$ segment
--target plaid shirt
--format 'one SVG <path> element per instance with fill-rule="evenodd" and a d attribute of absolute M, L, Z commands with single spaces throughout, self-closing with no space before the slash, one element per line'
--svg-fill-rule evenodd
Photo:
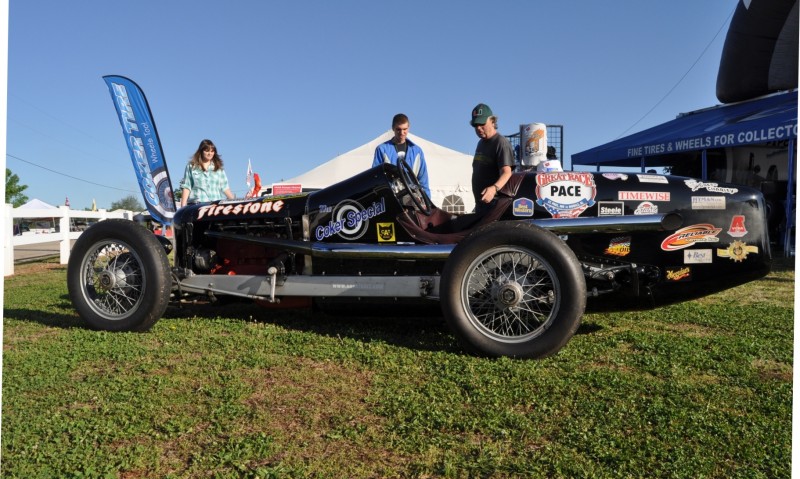
<path fill-rule="evenodd" d="M 220 200 L 225 198 L 224 191 L 229 188 L 229 184 L 227 176 L 224 169 L 215 170 L 213 163 L 209 165 L 208 170 L 204 171 L 200 168 L 195 168 L 189 163 L 186 167 L 183 178 L 180 183 L 180 188 L 190 190 L 190 198 L 195 199 L 202 202 Z"/>

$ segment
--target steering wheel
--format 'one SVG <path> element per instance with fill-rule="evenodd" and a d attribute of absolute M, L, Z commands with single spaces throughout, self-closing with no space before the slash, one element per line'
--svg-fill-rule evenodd
<path fill-rule="evenodd" d="M 402 160 L 398 162 L 400 179 L 406 189 L 400 196 L 408 194 L 414 204 L 420 212 L 426 216 L 431 216 L 434 205 L 431 200 L 425 193 L 418 179 L 412 170 L 409 164 Z"/>

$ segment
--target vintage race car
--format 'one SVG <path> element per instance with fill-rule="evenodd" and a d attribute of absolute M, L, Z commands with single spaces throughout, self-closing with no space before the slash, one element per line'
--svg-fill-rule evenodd
<path fill-rule="evenodd" d="M 481 355 L 538 358 L 557 353 L 577 331 L 585 310 L 625 310 L 649 308 L 700 297 L 762 277 L 769 272 L 771 256 L 762 193 L 747 187 L 655 174 L 570 172 L 517 172 L 499 193 L 497 201 L 486 214 L 451 215 L 433 205 L 409 168 L 383 164 L 321 190 L 309 193 L 194 204 L 175 212 L 173 240 L 157 235 L 133 221 L 107 219 L 88 228 L 74 244 L 68 267 L 69 296 L 81 317 L 94 328 L 118 331 L 145 331 L 161 317 L 170 301 L 240 297 L 277 307 L 311 307 L 344 310 L 355 304 L 377 316 L 400 311 L 406 306 L 434 305 L 467 350 Z"/>

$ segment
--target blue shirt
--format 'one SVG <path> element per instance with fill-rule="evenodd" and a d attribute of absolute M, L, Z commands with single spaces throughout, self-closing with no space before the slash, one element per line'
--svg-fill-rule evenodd
<path fill-rule="evenodd" d="M 406 138 L 407 149 L 404 161 L 410 166 L 428 197 L 431 198 L 426 161 L 422 149 Z M 389 140 L 381 144 L 376 148 L 374 157 L 372 167 L 378 166 L 382 163 L 390 163 L 398 166 L 398 155 L 393 141 Z"/>

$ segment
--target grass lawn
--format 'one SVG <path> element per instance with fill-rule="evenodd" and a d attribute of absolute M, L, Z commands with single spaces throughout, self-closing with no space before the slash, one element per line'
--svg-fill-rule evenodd
<path fill-rule="evenodd" d="M 268 311 L 251 304 L 174 308 L 147 333 L 105 333 L 84 328 L 67 298 L 65 266 L 47 262 L 15 266 L 16 274 L 5 279 L 2 411 L 2 478 L 292 478 L 398 477 L 697 478 L 777 478 L 790 476 L 794 273 L 790 263 L 776 263 L 773 273 L 759 281 L 695 301 L 644 312 L 586 315 L 579 333 L 554 357 L 539 361 L 491 360 L 465 355 L 439 318 L 390 318 L 381 310 L 374 319 L 315 316 L 305 311 Z"/>

